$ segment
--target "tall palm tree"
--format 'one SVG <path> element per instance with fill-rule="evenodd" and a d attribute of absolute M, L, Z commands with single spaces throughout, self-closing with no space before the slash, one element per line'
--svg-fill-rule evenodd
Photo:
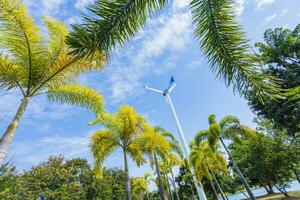
<path fill-rule="evenodd" d="M 150 182 L 155 182 L 151 176 L 151 174 L 149 173 L 145 173 L 143 177 L 136 177 L 132 179 L 131 180 L 132 190 L 137 193 L 138 198 L 136 199 L 143 200 L 145 196 L 147 199 L 147 195 L 150 191 L 149 187 Z"/>
<path fill-rule="evenodd" d="M 171 146 L 169 142 L 165 137 L 165 136 L 161 134 L 155 129 L 149 126 L 148 126 L 143 129 L 145 130 L 144 139 L 141 144 L 144 153 L 149 155 L 150 157 L 152 167 L 154 164 L 157 177 L 158 185 L 159 192 L 162 200 L 164 200 L 168 199 L 165 191 L 161 173 L 161 169 L 160 169 L 158 157 L 162 155 L 168 154 L 170 152 Z"/>
<path fill-rule="evenodd" d="M 248 127 L 240 124 L 239 119 L 234 116 L 224 116 L 218 124 L 215 118 L 215 114 L 214 116 L 213 114 L 208 117 L 209 125 L 209 129 L 200 131 L 196 136 L 195 139 L 196 142 L 199 143 L 204 140 L 207 139 L 209 144 L 211 147 L 215 147 L 219 139 L 229 157 L 230 161 L 231 161 L 234 168 L 238 174 L 243 183 L 245 188 L 250 196 L 251 200 L 255 200 L 255 198 L 245 178 L 236 163 L 226 145 L 223 139 L 239 141 L 243 138 L 255 137 L 255 131 L 254 131 Z"/>
<path fill-rule="evenodd" d="M 181 166 L 183 163 L 183 162 L 182 158 L 179 158 L 176 154 L 172 153 L 170 153 L 168 154 L 163 156 L 163 158 L 161 162 L 160 163 L 161 168 L 164 174 L 168 175 L 169 174 L 171 175 L 171 179 L 172 186 L 174 190 L 176 195 L 176 199 L 179 200 L 180 200 L 178 192 L 175 181 L 175 177 L 174 175 L 173 168 L 177 166 Z M 173 194 L 172 191 L 171 194 Z"/>
<path fill-rule="evenodd" d="M 137 114 L 134 108 L 127 106 L 121 106 L 118 112 L 111 115 L 109 114 L 104 114 L 100 120 L 96 122 L 102 125 L 104 129 L 97 131 L 91 136 L 91 140 L 90 149 L 93 154 L 95 161 L 96 166 L 100 166 L 105 159 L 113 152 L 120 147 L 122 149 L 124 162 L 125 180 L 124 180 L 126 195 L 126 200 L 132 200 L 131 189 L 129 172 L 128 165 L 128 155 L 139 165 L 145 162 L 142 152 L 140 148 L 140 141 L 143 139 L 144 131 L 143 127 L 145 122 L 144 118 Z"/>
<path fill-rule="evenodd" d="M 216 73 L 217 77 L 223 78 L 227 86 L 232 85 L 234 91 L 239 91 L 241 94 L 246 96 L 250 88 L 263 100 L 267 96 L 278 97 L 279 87 L 274 78 L 262 74 L 257 67 L 252 55 L 249 54 L 250 50 L 247 39 L 240 26 L 235 19 L 235 9 L 232 0 L 191 0 L 189 7 L 191 11 L 195 28 L 194 34 L 202 50 L 210 62 L 212 71 Z M 168 0 L 116 0 L 108 1 L 98 0 L 88 8 L 95 17 L 91 17 L 85 16 L 83 25 L 73 25 L 73 31 L 68 38 L 67 42 L 73 49 L 72 53 L 79 56 L 92 55 L 94 51 L 109 52 L 117 46 L 122 45 L 135 35 L 146 23 L 148 17 L 153 15 L 167 6 L 172 1 Z"/>
<path fill-rule="evenodd" d="M 212 179 L 215 182 L 223 200 L 226 200 L 227 198 L 222 189 L 215 175 L 215 173 L 226 173 L 227 171 L 227 162 L 222 153 L 217 148 L 213 149 L 209 146 L 207 141 L 205 140 L 200 143 L 195 142 L 191 145 L 192 149 L 190 156 L 191 165 L 195 168 L 197 175 L 200 180 L 204 177 L 209 181 L 213 191 L 215 193 L 215 197 L 217 197 L 217 193 L 216 191 Z"/>
<path fill-rule="evenodd" d="M 56 100 L 73 104 L 79 104 L 92 109 L 97 113 L 101 113 L 103 106 L 103 98 L 93 90 L 78 84 L 67 85 L 73 82 L 74 78 L 78 77 L 81 73 L 95 70 L 99 70 L 103 68 L 101 63 L 106 57 L 96 53 L 88 59 L 84 57 L 79 58 L 69 54 L 70 52 L 65 42 L 65 38 L 68 33 L 67 29 L 64 24 L 49 18 L 43 18 L 44 24 L 48 31 L 49 35 L 48 39 L 43 38 L 38 27 L 28 13 L 25 6 L 20 1 L 8 0 L 0 0 L 0 49 L 4 50 L 0 54 L 0 89 L 11 90 L 19 90 L 22 94 L 22 99 L 19 107 L 13 119 L 0 139 L 0 165 L 3 164 L 8 152 L 9 147 L 15 134 L 20 121 L 32 97 L 46 93 L 49 99 Z"/>

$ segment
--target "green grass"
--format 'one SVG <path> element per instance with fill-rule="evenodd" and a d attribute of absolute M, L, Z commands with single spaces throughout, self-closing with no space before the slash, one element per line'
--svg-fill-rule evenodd
<path fill-rule="evenodd" d="M 291 197 L 286 197 L 280 193 L 277 193 L 269 195 L 265 195 L 257 197 L 256 199 L 261 200 L 300 200 L 300 190 L 298 191 L 289 192 L 288 195 Z"/>

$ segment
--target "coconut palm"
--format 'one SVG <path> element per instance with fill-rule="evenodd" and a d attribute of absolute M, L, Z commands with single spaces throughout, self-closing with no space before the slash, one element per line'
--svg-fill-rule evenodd
<path fill-rule="evenodd" d="M 263 100 L 267 96 L 276 97 L 279 91 L 278 85 L 273 77 L 268 77 L 260 72 L 255 63 L 252 55 L 249 54 L 250 50 L 247 39 L 240 26 L 235 19 L 234 5 L 232 0 L 191 0 L 189 7 L 191 11 L 195 28 L 194 34 L 202 50 L 209 60 L 212 70 L 218 77 L 223 78 L 227 86 L 232 85 L 234 91 L 237 91 L 246 96 L 250 88 Z M 68 38 L 67 42 L 73 49 L 72 53 L 79 56 L 92 55 L 94 51 L 109 52 L 117 46 L 125 44 L 131 38 L 145 25 L 148 17 L 153 15 L 167 6 L 172 1 L 168 0 L 116 0 L 108 1 L 98 0 L 88 8 L 94 17 L 84 16 L 84 23 L 80 25 L 73 25 L 73 31 Z"/>
<path fill-rule="evenodd" d="M 227 162 L 222 153 L 217 148 L 213 149 L 211 148 L 206 140 L 200 142 L 199 144 L 195 142 L 191 145 L 192 149 L 190 156 L 190 160 L 191 164 L 195 170 L 197 175 L 197 178 L 201 181 L 204 177 L 209 181 L 216 198 L 217 198 L 217 194 L 213 181 L 215 182 L 223 200 L 226 200 L 227 198 L 222 189 L 215 175 L 215 173 L 226 173 L 227 171 Z"/>
<path fill-rule="evenodd" d="M 144 118 L 137 114 L 134 108 L 127 106 L 121 106 L 118 112 L 111 115 L 109 114 L 104 114 L 101 119 L 94 122 L 100 124 L 105 128 L 95 132 L 91 137 L 91 141 L 90 148 L 94 158 L 96 166 L 100 166 L 107 157 L 118 148 L 122 149 L 124 162 L 125 180 L 124 180 L 126 195 L 126 200 L 132 200 L 131 189 L 129 172 L 128 165 L 128 155 L 139 165 L 145 162 L 143 157 L 143 153 L 140 148 L 140 141 L 143 140 L 144 132 L 144 128 L 145 122 Z"/>
<path fill-rule="evenodd" d="M 163 174 L 167 176 L 168 176 L 169 173 L 171 176 L 170 180 L 171 180 L 172 185 L 176 195 L 176 199 L 179 200 L 180 200 L 178 192 L 175 181 L 175 177 L 174 175 L 173 168 L 177 166 L 181 166 L 183 162 L 182 158 L 179 158 L 176 154 L 172 153 L 170 153 L 166 155 L 163 155 L 162 162 L 161 160 L 160 164 L 159 164 Z M 172 196 L 172 194 L 174 193 L 170 192 Z"/>
<path fill-rule="evenodd" d="M 144 137 L 144 141 L 143 139 L 141 145 L 143 148 L 143 150 L 145 154 L 149 155 L 151 162 L 151 166 L 155 165 L 155 170 L 157 177 L 158 187 L 160 195 L 162 200 L 166 200 L 167 198 L 164 187 L 162 178 L 160 166 L 159 165 L 158 156 L 167 154 L 170 152 L 171 146 L 169 142 L 165 137 L 165 136 L 161 134 L 155 129 L 147 125 L 144 129 L 145 132 Z"/>
<path fill-rule="evenodd" d="M 231 162 L 234 168 L 243 182 L 244 186 L 248 193 L 251 199 L 254 200 L 255 198 L 247 182 L 239 168 L 233 158 L 224 141 L 224 139 L 229 140 L 234 140 L 238 142 L 239 141 L 244 138 L 255 137 L 255 131 L 254 131 L 248 127 L 240 124 L 239 119 L 234 116 L 224 116 L 218 124 L 215 118 L 215 114 L 214 116 L 213 114 L 208 117 L 209 125 L 209 129 L 207 130 L 203 130 L 198 133 L 197 134 L 195 138 L 196 143 L 202 143 L 200 142 L 207 139 L 209 144 L 212 148 L 216 147 L 216 146 L 219 140 L 220 141 L 228 155 Z"/>
<path fill-rule="evenodd" d="M 8 0 L 0 0 L 0 49 L 4 50 L 0 54 L 0 89 L 18 91 L 22 94 L 22 99 L 19 107 L 13 119 L 0 139 L 0 165 L 3 164 L 4 160 L 7 155 L 9 147 L 15 134 L 20 121 L 31 99 L 37 95 L 46 94 L 50 100 L 57 100 L 71 104 L 79 104 L 92 109 L 97 113 L 102 113 L 103 101 L 102 97 L 93 90 L 74 83 L 70 85 L 67 83 L 72 83 L 74 79 L 84 72 L 102 69 L 101 61 L 106 57 L 96 53 L 88 59 L 84 57 L 79 58 L 69 54 L 70 52 L 65 43 L 65 38 L 68 33 L 67 29 L 64 24 L 49 18 L 43 18 L 44 24 L 48 31 L 49 36 L 48 39 L 43 38 L 41 32 L 28 13 L 25 6 L 20 1 Z"/>
<path fill-rule="evenodd" d="M 137 199 L 142 200 L 143 200 L 145 195 L 146 197 L 149 192 L 150 191 L 148 186 L 150 183 L 151 182 L 155 182 L 151 176 L 151 174 L 149 173 L 145 173 L 143 177 L 136 177 L 132 179 L 131 180 L 132 190 L 137 193 Z"/>

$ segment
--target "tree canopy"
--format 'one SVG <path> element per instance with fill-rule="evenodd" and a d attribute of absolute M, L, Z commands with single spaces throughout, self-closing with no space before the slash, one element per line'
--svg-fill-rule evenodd
<path fill-rule="evenodd" d="M 259 50 L 258 59 L 263 68 L 264 74 L 276 77 L 280 80 L 280 87 L 285 90 L 292 89 L 292 92 L 287 92 L 288 94 L 287 98 L 277 100 L 269 99 L 262 104 L 254 92 L 249 94 L 249 104 L 254 112 L 264 118 L 271 120 L 279 128 L 284 128 L 288 130 L 289 134 L 293 135 L 300 131 L 299 125 L 300 119 L 300 101 L 297 97 L 299 89 L 300 83 L 300 25 L 297 25 L 294 30 L 291 30 L 283 28 L 270 29 L 266 30 L 264 37 L 265 43 L 257 43 L 256 46 Z"/>

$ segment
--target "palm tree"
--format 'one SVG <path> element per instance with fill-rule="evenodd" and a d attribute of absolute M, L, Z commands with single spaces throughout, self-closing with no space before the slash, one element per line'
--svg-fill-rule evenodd
<path fill-rule="evenodd" d="M 100 124 L 105 128 L 95 132 L 91 137 L 91 141 L 90 148 L 92 153 L 94 157 L 96 166 L 100 166 L 105 159 L 113 152 L 117 149 L 121 147 L 123 154 L 124 161 L 125 181 L 126 200 L 132 200 L 131 189 L 129 172 L 128 165 L 128 155 L 139 165 L 145 162 L 143 157 L 143 153 L 140 148 L 140 141 L 143 140 L 144 130 L 143 125 L 144 127 L 145 122 L 144 118 L 137 114 L 134 108 L 127 106 L 121 106 L 118 112 L 112 115 L 104 114 L 101 119 L 95 122 Z"/>
<path fill-rule="evenodd" d="M 71 82 L 82 73 L 94 70 L 99 70 L 104 67 L 100 64 L 106 57 L 97 53 L 88 58 L 83 57 L 79 58 L 69 54 L 70 52 L 65 43 L 65 38 L 68 33 L 67 28 L 61 23 L 49 18 L 43 18 L 44 24 L 48 31 L 49 35 L 48 39 L 43 38 L 39 29 L 27 12 L 26 8 L 20 1 L 6 0 L 0 0 L 0 49 L 4 50 L 0 54 L 0 89 L 11 90 L 19 90 L 22 94 L 22 99 L 19 107 L 13 119 L 0 139 L 0 165 L 3 164 L 8 152 L 9 147 L 15 134 L 20 121 L 32 97 L 46 93 L 50 100 L 57 100 L 71 104 L 78 104 L 90 108 L 98 114 L 102 112 L 103 106 L 103 98 L 91 89 Z"/>
<path fill-rule="evenodd" d="M 267 97 L 277 97 L 280 90 L 276 80 L 275 82 L 273 77 L 267 76 L 262 73 L 255 62 L 252 55 L 249 54 L 250 48 L 248 42 L 242 29 L 235 19 L 234 5 L 232 0 L 191 0 L 189 7 L 191 11 L 195 28 L 194 34 L 203 52 L 207 56 L 211 66 L 212 71 L 216 73 L 217 77 L 223 78 L 227 86 L 232 85 L 234 91 L 239 91 L 241 94 L 246 96 L 250 88 L 259 96 L 261 100 Z M 84 22 L 80 25 L 73 25 L 73 31 L 68 37 L 67 42 L 73 49 L 72 53 L 78 56 L 93 55 L 93 52 L 98 51 L 108 53 L 117 46 L 125 44 L 131 38 L 145 25 L 148 17 L 153 15 L 167 6 L 172 1 L 166 0 L 118 0 L 106 1 L 98 0 L 88 8 L 95 17 L 84 16 Z"/>
<path fill-rule="evenodd" d="M 171 146 L 169 142 L 165 137 L 165 136 L 159 133 L 157 129 L 153 129 L 152 127 L 148 126 L 147 126 L 143 129 L 145 130 L 144 139 L 141 144 L 144 153 L 149 155 L 150 157 L 152 167 L 154 164 L 157 176 L 158 186 L 159 192 L 162 200 L 166 200 L 167 198 L 164 187 L 160 168 L 158 158 L 159 155 L 164 155 L 169 153 L 171 148 Z"/>
<path fill-rule="evenodd" d="M 151 176 L 151 174 L 149 173 L 145 173 L 143 177 L 136 177 L 132 179 L 131 180 L 132 190 L 137 193 L 138 193 L 138 198 L 136 199 L 143 200 L 145 195 L 147 198 L 147 195 L 149 192 L 150 191 L 148 186 L 152 181 L 155 182 Z"/>
<path fill-rule="evenodd" d="M 212 149 L 208 144 L 209 143 L 205 140 L 200 143 L 193 142 L 191 146 L 192 150 L 190 156 L 191 165 L 193 166 L 196 172 L 198 179 L 201 181 L 204 176 L 208 181 L 209 181 L 216 198 L 217 198 L 217 193 L 213 184 L 212 179 L 213 179 L 216 184 L 219 191 L 223 200 L 226 200 L 227 198 L 222 189 L 215 175 L 215 173 L 226 173 L 227 171 L 227 162 L 222 153 L 216 149 Z"/>
<path fill-rule="evenodd" d="M 209 144 L 212 148 L 216 146 L 216 145 L 219 139 L 225 150 L 226 151 L 233 166 L 236 171 L 241 179 L 249 195 L 252 200 L 256 200 L 247 182 L 228 149 L 223 139 L 239 141 L 243 138 L 255 137 L 255 131 L 254 131 L 248 127 L 240 124 L 239 119 L 234 116 L 226 116 L 218 123 L 216 122 L 215 115 L 211 114 L 208 118 L 209 124 L 209 129 L 207 130 L 203 130 L 198 133 L 195 138 L 196 143 L 202 143 L 200 142 L 206 139 L 207 139 Z"/>
<path fill-rule="evenodd" d="M 176 199 L 179 200 L 180 200 L 178 192 L 175 181 L 175 175 L 174 177 L 173 167 L 179 166 L 183 164 L 182 158 L 179 158 L 176 154 L 172 153 L 170 153 L 168 154 L 163 156 L 163 158 L 159 165 L 161 165 L 160 166 L 162 170 L 163 174 L 167 175 L 169 174 L 171 175 L 171 179 L 170 179 L 176 195 Z M 172 196 L 172 194 L 174 193 L 170 192 Z"/>

